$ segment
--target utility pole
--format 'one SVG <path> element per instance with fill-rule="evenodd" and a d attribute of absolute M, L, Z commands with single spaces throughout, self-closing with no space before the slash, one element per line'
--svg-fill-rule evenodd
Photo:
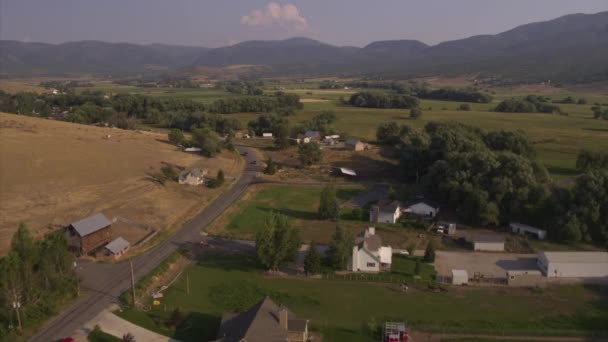
<path fill-rule="evenodd" d="M 77 285 L 77 295 L 79 298 L 80 294 L 80 285 L 79 276 L 77 272 L 77 263 L 78 262 L 74 261 L 74 267 L 76 279 Z"/>
<path fill-rule="evenodd" d="M 135 286 L 135 282 L 133 268 L 133 264 L 131 259 L 130 262 L 130 269 L 131 277 L 132 289 L 133 305 L 134 309 L 136 307 Z"/>
<path fill-rule="evenodd" d="M 186 273 L 186 281 L 187 293 L 189 296 L 190 292 L 189 279 L 189 275 L 190 274 Z"/>

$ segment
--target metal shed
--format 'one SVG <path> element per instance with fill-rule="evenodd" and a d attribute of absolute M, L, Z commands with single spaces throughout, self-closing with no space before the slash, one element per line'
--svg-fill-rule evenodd
<path fill-rule="evenodd" d="M 604 277 L 608 278 L 608 252 L 551 252 L 543 251 L 538 253 L 538 266 L 546 277 L 567 277 L 590 278 L 599 278 Z"/>

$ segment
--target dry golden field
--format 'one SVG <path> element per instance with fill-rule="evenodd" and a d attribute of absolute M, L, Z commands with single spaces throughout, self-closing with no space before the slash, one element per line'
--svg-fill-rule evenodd
<path fill-rule="evenodd" d="M 178 226 L 199 211 L 223 189 L 211 189 L 203 187 L 180 186 L 175 182 L 168 182 L 163 186 L 151 181 L 147 174 L 159 171 L 163 163 L 170 163 L 178 167 L 206 167 L 213 176 L 220 167 L 224 170 L 228 179 L 239 174 L 242 166 L 241 160 L 235 153 L 225 152 L 212 160 L 200 156 L 177 151 L 175 147 L 164 142 L 166 136 L 158 133 L 131 131 L 82 125 L 10 114 L 0 113 L 0 256 L 6 252 L 12 234 L 20 223 L 25 223 L 34 234 L 39 236 L 91 214 L 102 211 L 111 219 L 116 219 L 114 234 L 135 243 L 154 229 L 168 229 Z"/>

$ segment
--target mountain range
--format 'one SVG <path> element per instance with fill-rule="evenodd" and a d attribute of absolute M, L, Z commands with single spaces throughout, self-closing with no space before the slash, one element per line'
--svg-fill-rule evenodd
<path fill-rule="evenodd" d="M 307 38 L 294 38 L 277 41 L 248 41 L 229 46 L 211 49 L 207 48 L 156 44 L 144 45 L 90 41 L 71 42 L 62 44 L 28 43 L 13 41 L 0 41 L 0 72 L 4 75 L 82 73 L 136 73 L 173 70 L 190 67 L 222 67 L 232 65 L 265 65 L 271 74 L 361 75 L 375 75 L 388 78 L 439 75 L 475 74 L 485 77 L 527 82 L 549 80 L 568 82 L 583 82 L 608 79 L 608 11 L 594 14 L 572 14 L 548 21 L 528 24 L 494 35 L 480 35 L 430 46 L 415 40 L 375 41 L 362 48 L 335 46 Z"/>

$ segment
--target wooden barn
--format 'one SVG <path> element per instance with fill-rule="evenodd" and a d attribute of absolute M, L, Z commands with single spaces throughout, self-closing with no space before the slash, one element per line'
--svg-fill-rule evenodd
<path fill-rule="evenodd" d="M 111 229 L 111 221 L 101 213 L 99 213 L 72 223 L 68 227 L 66 231 L 66 239 L 67 237 L 69 247 L 80 254 L 86 254 L 110 242 L 112 234 Z"/>

